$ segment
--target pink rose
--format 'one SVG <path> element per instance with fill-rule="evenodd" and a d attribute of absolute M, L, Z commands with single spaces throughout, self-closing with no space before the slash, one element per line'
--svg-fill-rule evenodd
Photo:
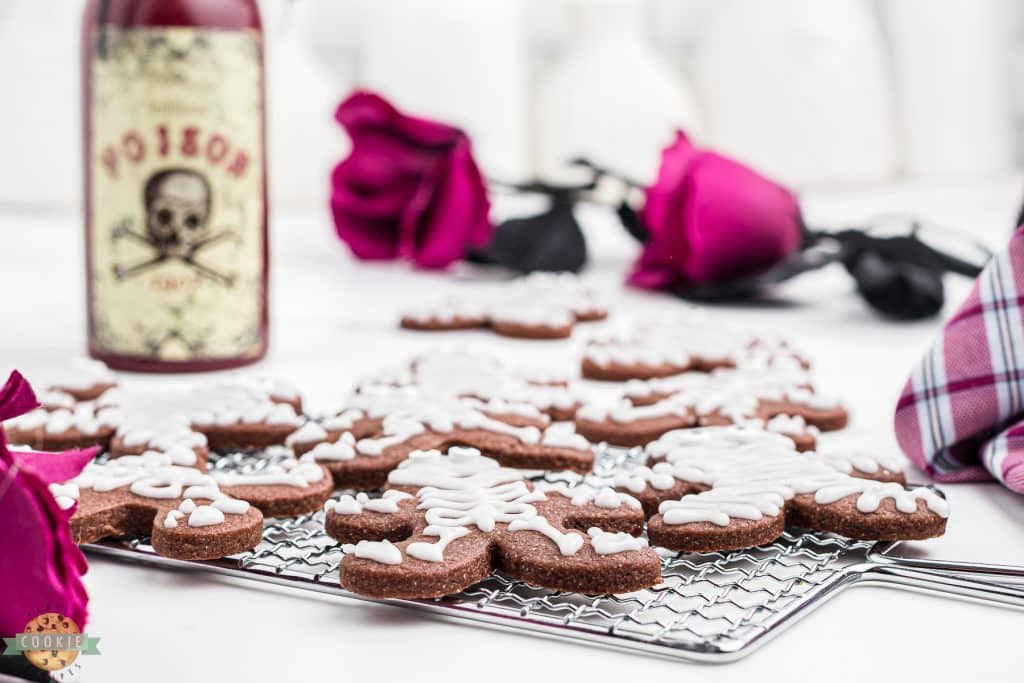
<path fill-rule="evenodd" d="M 68 520 L 75 509 L 61 510 L 48 488 L 49 484 L 73 479 L 93 457 L 97 449 L 59 453 L 37 453 L 10 450 L 0 429 L 0 573 L 0 586 L 6 587 L 0 605 L 0 636 L 10 637 L 22 630 L 28 621 L 46 611 L 58 612 L 72 619 L 83 629 L 86 621 L 88 597 L 81 579 L 87 567 L 85 558 L 73 540 Z M 38 405 L 32 390 L 21 375 L 14 371 L 0 391 L 0 421 L 7 420 L 26 412 Z"/>
<path fill-rule="evenodd" d="M 345 128 L 352 142 L 351 154 L 333 170 L 331 203 L 337 234 L 360 259 L 407 259 L 424 268 L 442 268 L 464 257 L 470 248 L 486 246 L 493 230 L 488 217 L 489 202 L 484 180 L 474 160 L 469 139 L 463 131 L 447 124 L 404 115 L 382 98 L 369 92 L 355 92 L 339 105 L 335 117 Z"/>
<path fill-rule="evenodd" d="M 657 180 L 646 192 L 646 202 L 640 214 L 641 222 L 649 233 L 641 256 L 629 277 L 629 283 L 642 288 L 663 289 L 676 284 L 718 282 L 752 274 L 779 263 L 799 248 L 803 238 L 802 220 L 796 198 L 791 192 L 741 164 L 713 152 L 697 149 L 681 131 L 674 142 L 664 150 Z"/>

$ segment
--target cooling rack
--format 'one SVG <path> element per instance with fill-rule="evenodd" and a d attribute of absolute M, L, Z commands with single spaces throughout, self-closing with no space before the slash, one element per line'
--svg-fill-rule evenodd
<path fill-rule="evenodd" d="M 146 538 L 109 539 L 85 546 L 86 551 L 152 567 L 195 570 L 249 580 L 256 586 L 277 585 L 337 598 L 350 598 L 393 604 L 449 620 L 685 660 L 726 663 L 748 655 L 845 588 L 867 584 L 884 585 L 1016 607 L 1024 607 L 1024 589 L 1010 583 L 1024 576 L 1024 568 L 956 563 L 931 563 L 893 555 L 895 545 L 856 541 L 825 534 L 788 532 L 772 544 L 741 551 L 703 554 L 661 552 L 664 582 L 650 589 L 620 595 L 592 596 L 536 588 L 499 573 L 461 593 L 441 600 L 372 600 L 346 591 L 338 585 L 338 565 L 343 555 L 340 546 L 323 532 L 321 513 L 290 519 L 267 519 L 261 544 L 246 553 L 215 561 L 182 561 L 156 555 Z M 599 480 L 639 463 L 639 452 L 607 448 L 600 452 L 593 477 Z M 243 471 L 262 468 L 280 455 L 230 454 L 214 460 L 213 468 Z M 536 479 L 573 486 L 584 479 L 577 475 L 536 473 Z"/>

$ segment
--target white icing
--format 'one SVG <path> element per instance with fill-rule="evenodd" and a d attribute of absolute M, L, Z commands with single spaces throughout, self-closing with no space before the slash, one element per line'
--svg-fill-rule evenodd
<path fill-rule="evenodd" d="M 363 510 L 362 505 L 352 495 L 346 494 L 341 496 L 338 500 L 330 499 L 325 502 L 324 509 L 326 511 L 344 515 L 353 515 L 360 514 Z"/>
<path fill-rule="evenodd" d="M 57 390 L 48 390 L 40 393 L 37 397 L 41 405 L 51 409 L 58 408 L 73 409 L 76 403 L 74 397 L 65 392 Z"/>
<path fill-rule="evenodd" d="M 431 404 L 421 404 L 385 418 L 382 427 L 382 437 L 360 439 L 356 444 L 356 452 L 362 455 L 379 456 L 388 448 L 402 444 L 414 437 L 429 432 L 441 434 L 450 433 L 458 429 L 469 430 L 480 430 L 513 437 L 527 445 L 538 444 L 541 440 L 541 431 L 535 426 L 516 427 L 492 418 L 464 402 L 439 400 Z"/>
<path fill-rule="evenodd" d="M 756 368 L 721 368 L 709 373 L 691 372 L 672 377 L 647 380 L 634 380 L 627 385 L 626 396 L 643 400 L 659 396 L 668 397 L 690 408 L 699 415 L 717 413 L 739 423 L 756 416 L 760 402 L 790 403 L 812 409 L 835 409 L 841 405 L 836 400 L 810 391 L 810 375 L 802 368 L 768 366 Z M 807 430 L 801 423 L 802 417 L 780 417 L 768 423 L 772 431 L 795 433 Z"/>
<path fill-rule="evenodd" d="M 876 474 L 882 469 L 897 473 L 903 471 L 905 465 L 898 455 L 882 453 L 872 453 L 856 450 L 831 450 L 827 451 L 819 451 L 818 455 L 824 459 L 830 466 L 837 470 L 848 474 L 857 471 L 868 474 Z"/>
<path fill-rule="evenodd" d="M 666 459 L 651 468 L 638 468 L 631 473 L 615 478 L 616 485 L 638 493 L 648 486 L 664 490 L 670 488 L 675 480 L 711 487 L 708 491 L 665 502 L 659 508 L 667 525 L 706 522 L 724 526 L 732 518 L 755 520 L 779 514 L 786 501 L 799 494 L 813 493 L 818 503 L 827 504 L 857 494 L 857 508 L 864 513 L 875 512 L 883 499 L 891 498 L 899 511 L 907 513 L 917 510 L 917 500 L 923 500 L 929 510 L 943 517 L 949 516 L 949 504 L 928 488 L 907 490 L 899 484 L 883 483 L 852 477 L 815 453 L 797 454 L 791 445 L 774 444 L 738 427 L 703 429 L 693 440 L 676 433 L 653 444 L 654 451 Z"/>
<path fill-rule="evenodd" d="M 250 507 L 249 503 L 243 500 L 222 496 L 212 501 L 211 506 L 227 514 L 245 514 Z"/>
<path fill-rule="evenodd" d="M 53 383 L 58 386 L 74 391 L 85 391 L 100 385 L 116 383 L 116 378 L 107 366 L 99 360 L 80 358 L 71 362 L 70 367 L 59 372 L 59 380 Z"/>
<path fill-rule="evenodd" d="M 355 457 L 356 453 L 351 433 L 347 432 L 342 436 L 348 436 L 349 439 L 342 438 L 335 442 L 324 441 L 318 444 L 312 449 L 303 455 L 301 459 L 304 461 L 340 461 L 349 460 Z"/>
<path fill-rule="evenodd" d="M 484 532 L 492 532 L 498 524 L 507 524 L 509 532 L 536 531 L 551 539 L 563 554 L 575 554 L 585 541 L 579 533 L 561 531 L 540 515 L 532 503 L 546 499 L 544 492 L 530 489 L 521 471 L 501 467 L 496 461 L 481 456 L 477 449 L 453 447 L 446 456 L 437 451 L 414 451 L 407 460 L 389 474 L 388 483 L 394 486 L 419 487 L 416 497 L 418 510 L 424 510 L 427 527 L 432 528 L 442 540 L 436 544 L 419 544 L 417 552 L 424 554 L 420 559 L 440 557 L 448 543 L 456 537 L 440 530 L 476 527 Z M 364 497 L 343 496 L 325 508 L 338 514 L 358 514 L 375 502 L 390 511 L 397 510 L 397 498 L 387 499 L 401 492 L 389 491 L 384 498 L 374 501 Z"/>
<path fill-rule="evenodd" d="M 81 474 L 62 488 L 50 488 L 57 495 L 68 495 L 72 489 L 76 495 L 79 488 L 104 492 L 126 487 L 136 495 L 157 499 L 184 498 L 176 509 L 183 515 L 192 513 L 202 507 L 212 508 L 216 513 L 204 512 L 199 515 L 198 520 L 211 519 L 218 514 L 244 514 L 250 507 L 248 502 L 229 497 L 220 490 L 214 477 L 192 468 L 171 465 L 169 456 L 156 452 L 148 452 L 138 456 L 124 456 L 103 464 L 89 463 Z M 197 506 L 193 499 L 210 500 L 211 504 Z M 181 514 L 174 518 L 175 526 Z M 190 526 L 195 526 L 189 519 Z"/>
<path fill-rule="evenodd" d="M 363 540 L 353 547 L 352 551 L 357 558 L 369 559 L 383 564 L 394 565 L 401 565 L 403 558 L 400 550 L 389 541 L 371 541 Z"/>
<path fill-rule="evenodd" d="M 592 450 L 592 446 L 586 438 L 574 431 L 572 425 L 560 426 L 552 426 L 545 430 L 541 439 L 541 444 L 546 446 L 560 448 L 583 451 L 588 451 Z"/>
<path fill-rule="evenodd" d="M 450 323 L 460 320 L 477 321 L 482 324 L 488 322 L 510 322 L 524 325 L 558 327 L 573 324 L 577 314 L 592 314 L 606 310 L 591 290 L 584 286 L 577 276 L 570 274 L 535 274 L 493 286 L 489 292 L 447 297 L 434 305 L 405 313 L 403 317 L 423 324 L 438 323 Z"/>
<path fill-rule="evenodd" d="M 174 509 L 168 511 L 163 524 L 164 528 L 170 529 L 178 527 L 178 520 L 184 515 L 181 511 Z"/>
<path fill-rule="evenodd" d="M 95 411 L 91 403 L 72 404 L 70 408 L 59 408 L 53 409 L 37 408 L 13 419 L 8 422 L 11 427 L 28 431 L 42 428 L 46 434 L 55 435 L 63 434 L 73 429 L 78 430 L 82 435 L 91 436 L 99 434 L 102 429 L 112 427 L 110 416 L 106 414 L 102 420 Z"/>
<path fill-rule="evenodd" d="M 530 327 L 560 328 L 571 325 L 576 321 L 573 311 L 562 306 L 553 305 L 543 302 L 522 303 L 516 307 L 504 307 L 493 309 L 489 316 L 492 322 L 519 325 Z"/>
<path fill-rule="evenodd" d="M 225 517 L 224 512 L 210 505 L 199 505 L 189 514 L 188 521 L 188 527 L 202 527 L 215 525 L 225 522 Z"/>
<path fill-rule="evenodd" d="M 578 532 L 574 531 L 564 532 L 556 528 L 544 517 L 539 515 L 527 518 L 514 519 L 509 523 L 508 530 L 512 532 L 528 530 L 539 532 L 553 541 L 562 555 L 567 556 L 575 555 L 582 547 L 584 543 L 584 537 Z"/>
<path fill-rule="evenodd" d="M 251 485 L 255 486 L 274 485 L 282 485 L 300 487 L 304 487 L 324 479 L 324 470 L 314 462 L 302 462 L 291 460 L 268 466 L 260 470 L 249 473 L 244 473 L 229 471 L 215 471 L 210 474 L 219 486 L 240 486 Z"/>
<path fill-rule="evenodd" d="M 431 525 L 425 528 L 422 533 L 429 536 L 438 536 L 438 541 L 434 543 L 416 542 L 409 544 L 406 549 L 406 554 L 411 557 L 430 562 L 442 562 L 444 549 L 453 541 L 470 533 L 470 529 L 464 526 L 450 527 Z"/>
<path fill-rule="evenodd" d="M 597 527 L 589 527 L 588 532 L 594 552 L 599 555 L 606 555 L 641 550 L 649 546 L 647 539 L 640 537 L 635 537 L 623 532 L 606 532 Z"/>
<path fill-rule="evenodd" d="M 597 422 L 610 420 L 617 423 L 624 424 L 645 420 L 671 416 L 680 417 L 686 417 L 689 413 L 688 408 L 682 403 L 673 399 L 667 399 L 650 405 L 642 406 L 636 406 L 624 401 L 619 402 L 612 406 L 588 405 L 581 407 L 577 412 L 576 417 L 590 421 Z"/>
<path fill-rule="evenodd" d="M 66 510 L 72 507 L 80 498 L 80 490 L 77 484 L 71 482 L 62 484 L 58 483 L 50 483 L 48 487 L 57 504 L 61 509 Z"/>
<path fill-rule="evenodd" d="M 559 493 L 569 499 L 573 505 L 580 506 L 593 503 L 596 507 L 607 509 L 617 509 L 624 504 L 631 509 L 641 509 L 641 502 L 628 494 L 619 492 L 608 486 L 596 487 L 583 483 L 570 487 L 562 483 L 550 484 L 541 481 L 536 487 L 542 491 Z"/>
<path fill-rule="evenodd" d="M 410 365 L 376 376 L 376 384 L 364 385 L 356 396 L 362 400 L 350 402 L 349 407 L 365 410 L 377 418 L 444 398 L 474 397 L 484 401 L 504 400 L 512 404 L 528 404 L 539 410 L 570 409 L 579 402 L 572 387 L 537 384 L 537 377 L 556 377 L 555 373 L 531 370 L 528 375 L 510 369 L 497 356 L 462 348 L 450 348 L 433 351 L 418 357 Z M 497 413 L 502 412 L 493 403 L 487 410 Z M 557 380 L 565 379 L 558 374 Z"/>
<path fill-rule="evenodd" d="M 309 421 L 287 437 L 285 443 L 290 446 L 300 443 L 316 442 L 328 438 L 328 433 L 326 429 L 315 422 Z"/>

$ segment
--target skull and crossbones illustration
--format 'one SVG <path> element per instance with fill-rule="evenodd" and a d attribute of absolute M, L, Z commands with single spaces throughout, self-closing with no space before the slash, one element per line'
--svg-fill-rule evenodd
<path fill-rule="evenodd" d="M 198 272 L 202 276 L 229 287 L 236 280 L 234 275 L 222 273 L 196 260 L 200 251 L 225 239 L 238 237 L 230 230 L 214 232 L 209 223 L 211 208 L 211 190 L 206 178 L 194 171 L 178 168 L 159 171 L 150 177 L 145 186 L 143 196 L 146 212 L 145 233 L 135 230 L 130 219 L 122 222 L 115 228 L 112 235 L 114 240 L 129 238 L 145 244 L 157 251 L 152 257 L 139 263 L 129 265 L 114 264 L 115 278 L 122 279 L 139 274 L 171 259 L 178 259 Z"/>

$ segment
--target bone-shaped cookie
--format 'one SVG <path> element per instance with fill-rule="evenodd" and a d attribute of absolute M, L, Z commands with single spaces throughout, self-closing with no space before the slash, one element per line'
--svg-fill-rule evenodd
<path fill-rule="evenodd" d="M 887 459 L 871 461 L 866 455 L 824 457 L 813 452 L 799 453 L 786 440 L 753 428 L 730 426 L 675 432 L 648 446 L 647 452 L 660 462 L 615 477 L 615 489 L 637 496 L 649 516 L 648 533 L 651 542 L 674 550 L 701 551 L 731 550 L 767 543 L 778 537 L 787 524 L 806 529 L 831 532 L 852 538 L 870 540 L 904 540 L 936 537 L 944 532 L 949 509 L 947 502 L 929 488 L 907 489 Z"/>
<path fill-rule="evenodd" d="M 384 417 L 375 436 L 359 439 L 311 422 L 289 437 L 289 445 L 327 467 L 331 472 L 337 486 L 365 489 L 376 488 L 384 484 L 389 474 L 415 450 L 443 450 L 456 445 L 476 447 L 488 453 L 504 466 L 526 469 L 552 469 L 585 472 L 591 469 L 594 458 L 592 446 L 586 439 L 563 426 L 540 428 L 545 422 L 540 415 L 511 412 L 500 414 L 490 410 L 511 409 L 507 404 L 478 404 L 461 400 L 438 400 L 431 402 L 416 402 Z M 340 417 L 336 427 L 344 424 Z"/>
<path fill-rule="evenodd" d="M 333 490 L 330 476 L 316 463 L 289 461 L 249 474 L 223 472 L 203 473 L 194 468 L 175 466 L 165 454 L 152 452 L 139 456 L 127 456 L 104 463 L 92 463 L 75 479 L 52 492 L 67 508 L 77 499 L 78 505 L 69 523 L 78 543 L 90 543 L 105 537 L 130 534 L 151 536 L 154 550 L 160 554 L 181 559 L 211 559 L 241 552 L 255 546 L 261 541 L 263 516 L 293 516 L 318 510 Z"/>
<path fill-rule="evenodd" d="M 456 593 L 488 577 L 495 568 L 536 586 L 594 594 L 626 592 L 653 586 L 660 581 L 660 560 L 643 539 L 635 536 L 641 530 L 643 514 L 636 499 L 607 489 L 572 498 L 558 492 L 536 490 L 520 471 L 504 468 L 475 449 L 454 447 L 445 456 L 437 451 L 416 451 L 388 476 L 388 488 L 379 499 L 347 496 L 326 502 L 326 533 L 349 546 L 338 570 L 341 586 L 358 593 L 376 597 L 431 598 Z"/>

